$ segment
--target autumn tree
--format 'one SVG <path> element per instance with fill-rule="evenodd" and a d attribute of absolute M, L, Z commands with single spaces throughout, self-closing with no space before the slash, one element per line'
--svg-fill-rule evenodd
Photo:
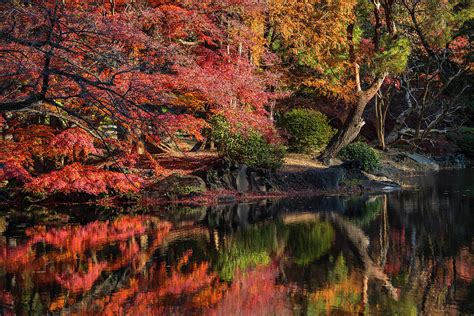
<path fill-rule="evenodd" d="M 296 76 L 303 86 L 314 88 L 323 95 L 342 99 L 351 106 L 349 114 L 343 126 L 330 142 L 320 158 L 326 161 L 338 154 L 341 149 L 356 138 L 364 124 L 363 115 L 365 108 L 379 90 L 388 74 L 403 71 L 409 52 L 407 40 L 398 34 L 393 15 L 394 1 L 340 1 L 336 2 L 315 0 L 307 2 L 274 0 L 270 2 L 270 16 L 283 41 L 286 51 L 292 55 L 295 62 L 304 69 L 303 76 Z"/>
<path fill-rule="evenodd" d="M 400 93 L 403 97 L 403 109 L 397 116 L 395 126 L 387 137 L 387 143 L 404 142 L 417 146 L 432 133 L 447 133 L 446 127 L 452 125 L 452 121 L 462 121 L 459 117 L 463 107 L 464 99 L 472 81 L 472 62 L 469 56 L 472 46 L 469 36 L 469 21 L 472 17 L 474 11 L 471 3 L 467 1 L 414 1 L 404 0 L 397 3 L 398 17 L 401 31 L 409 38 L 412 51 L 407 69 L 398 80 Z"/>
<path fill-rule="evenodd" d="M 241 110 L 248 114 L 239 117 L 262 122 L 258 127 L 271 125 L 265 106 L 274 95 L 267 89 L 275 83 L 275 78 L 260 70 L 251 61 L 250 54 L 257 56 L 250 19 L 243 13 L 255 10 L 254 5 L 239 1 L 204 2 L 198 1 L 115 1 L 104 2 L 88 1 L 7 1 L 0 4 L 0 69 L 2 70 L 0 100 L 1 125 L 4 137 L 15 133 L 22 137 L 7 138 L 3 144 L 9 148 L 22 148 L 26 150 L 5 150 L 0 152 L 0 162 L 15 164 L 15 171 L 1 176 L 11 178 L 20 177 L 23 183 L 49 170 L 37 169 L 34 161 L 44 159 L 43 153 L 52 153 L 49 140 L 55 137 L 62 137 L 61 143 L 67 152 L 60 154 L 62 162 L 57 167 L 73 163 L 97 164 L 97 158 L 110 161 L 100 163 L 102 167 L 122 168 L 126 161 L 137 161 L 133 154 L 146 156 L 152 163 L 156 175 L 166 174 L 145 149 L 144 142 L 166 150 L 176 148 L 170 145 L 179 141 L 178 136 L 184 134 L 198 141 L 204 140 L 201 130 L 208 125 L 205 120 L 217 113 L 227 115 Z M 75 140 L 68 136 L 82 136 L 82 142 L 94 143 L 94 152 L 89 148 L 81 153 L 75 149 Z M 33 134 L 32 123 L 44 132 L 33 144 L 31 138 L 21 136 Z M 260 52 L 255 59 L 263 59 L 264 53 Z M 81 129 L 87 133 L 73 133 Z M 88 165 L 87 174 L 93 171 Z"/>

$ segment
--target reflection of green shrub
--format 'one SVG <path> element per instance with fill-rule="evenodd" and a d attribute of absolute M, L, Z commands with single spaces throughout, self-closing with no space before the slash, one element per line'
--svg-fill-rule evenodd
<path fill-rule="evenodd" d="M 335 230 L 328 222 L 322 221 L 315 223 L 308 223 L 292 225 L 289 226 L 289 233 L 287 246 L 292 252 L 295 263 L 299 265 L 307 265 L 324 255 L 331 247 L 335 237 Z"/>
<path fill-rule="evenodd" d="M 329 125 L 327 116 L 317 111 L 306 109 L 293 109 L 282 116 L 281 125 L 290 134 L 289 143 L 291 151 L 303 153 L 310 153 L 316 150 L 324 149 L 335 132 L 335 130 Z"/>
<path fill-rule="evenodd" d="M 341 253 L 336 260 L 334 267 L 328 274 L 328 279 L 329 283 L 333 284 L 335 283 L 339 283 L 346 280 L 348 277 L 348 268 L 346 264 L 344 256 Z"/>
<path fill-rule="evenodd" d="M 214 116 L 210 122 L 212 127 L 211 132 L 211 137 L 219 144 L 218 149 L 221 155 L 237 162 L 245 164 L 252 167 L 275 169 L 281 167 L 286 150 L 284 146 L 280 144 L 275 144 L 269 143 L 258 131 L 250 131 L 244 134 L 239 132 L 232 132 L 229 124 L 223 116 Z"/>
<path fill-rule="evenodd" d="M 389 315 L 412 316 L 418 315 L 417 304 L 413 295 L 402 295 L 398 301 L 396 301 L 390 297 L 386 295 L 382 295 L 378 296 L 374 296 L 373 299 L 374 301 L 369 306 L 368 315 Z"/>
<path fill-rule="evenodd" d="M 351 218 L 351 222 L 363 227 L 369 225 L 373 220 L 377 218 L 382 210 L 384 201 L 382 196 L 375 196 L 377 197 L 370 198 L 364 201 L 365 200 L 349 200 L 348 202 L 349 204 L 354 203 L 353 207 L 360 208 L 360 212 L 358 216 Z"/>
<path fill-rule="evenodd" d="M 361 294 L 339 288 L 336 288 L 330 298 L 324 299 L 320 297 L 313 297 L 309 300 L 307 309 L 306 314 L 311 316 L 318 315 L 328 315 L 332 314 L 351 315 L 357 314 L 357 306 L 359 306 L 361 302 Z M 332 313 L 328 313 L 328 303 L 330 306 Z"/>
<path fill-rule="evenodd" d="M 379 158 L 375 150 L 368 145 L 364 143 L 360 142 L 357 142 L 350 144 L 341 150 L 340 157 L 345 160 L 356 161 L 360 163 L 362 169 L 369 172 L 374 170 L 379 167 Z"/>
<path fill-rule="evenodd" d="M 229 236 L 218 255 L 216 265 L 220 278 L 227 281 L 232 280 L 234 274 L 237 269 L 244 270 L 248 268 L 270 263 L 270 254 L 277 248 L 276 231 L 276 226 L 272 224 L 261 226 L 253 226 L 248 229 L 239 232 Z"/>
<path fill-rule="evenodd" d="M 252 251 L 247 250 L 243 249 L 239 249 L 235 247 L 232 247 L 226 251 L 225 256 L 219 256 L 218 267 L 219 275 L 222 280 L 229 281 L 233 279 L 234 274 L 237 269 L 242 270 L 259 265 L 266 265 L 270 263 L 270 259 L 269 254 L 266 250 Z"/>

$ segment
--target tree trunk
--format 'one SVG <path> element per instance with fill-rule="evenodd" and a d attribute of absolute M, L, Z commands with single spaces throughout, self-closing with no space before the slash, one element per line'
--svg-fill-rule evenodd
<path fill-rule="evenodd" d="M 377 137 L 379 144 L 379 146 L 381 150 L 385 150 L 385 142 L 384 129 L 384 125 L 382 113 L 382 108 L 380 102 L 379 103 L 376 96 L 375 102 L 376 116 L 376 127 Z"/>
<path fill-rule="evenodd" d="M 356 105 L 351 110 L 347 119 L 346 120 L 344 126 L 339 131 L 331 140 L 319 159 L 325 163 L 328 163 L 330 159 L 335 157 L 342 149 L 353 141 L 358 135 L 362 127 L 365 123 L 362 116 L 367 105 L 379 90 L 384 80 L 386 75 L 384 74 L 376 80 L 368 89 L 363 91 L 358 86 L 357 99 Z"/>
<path fill-rule="evenodd" d="M 385 102 L 383 96 L 377 95 L 375 97 L 376 125 L 377 138 L 379 143 L 380 150 L 386 150 L 385 135 L 385 129 L 386 115 L 388 111 L 388 104 L 385 104 Z"/>
<path fill-rule="evenodd" d="M 325 163 L 328 163 L 330 159 L 335 157 L 342 149 L 349 144 L 356 138 L 360 131 L 362 127 L 365 123 L 362 117 L 363 112 L 368 102 L 360 98 L 359 99 L 356 106 L 352 108 L 347 119 L 346 120 L 344 125 L 338 132 L 331 140 L 325 150 L 319 158 L 319 159 Z"/>

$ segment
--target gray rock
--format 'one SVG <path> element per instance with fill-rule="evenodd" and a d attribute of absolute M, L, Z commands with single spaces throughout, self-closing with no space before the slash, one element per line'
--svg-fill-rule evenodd
<path fill-rule="evenodd" d="M 327 169 L 311 170 L 304 172 L 304 176 L 307 181 L 311 183 L 314 187 L 323 190 L 328 190 L 337 189 L 341 181 L 343 180 L 346 173 L 346 169 L 341 167 L 332 167 Z"/>
<path fill-rule="evenodd" d="M 449 168 L 466 168 L 466 160 L 463 154 L 452 154 L 450 155 L 436 156 L 432 158 L 440 165 L 440 167 Z"/>
<path fill-rule="evenodd" d="M 258 175 L 259 174 L 255 172 L 251 172 L 250 175 L 250 179 L 251 187 L 252 191 L 259 192 L 267 192 L 267 188 L 265 179 L 262 177 Z"/>
<path fill-rule="evenodd" d="M 234 186 L 235 181 L 233 180 L 233 176 L 229 173 L 225 173 L 222 177 L 222 183 L 223 183 L 225 188 L 231 189 L 235 189 L 235 184 Z"/>
<path fill-rule="evenodd" d="M 395 183 L 386 182 L 378 181 L 366 180 L 361 182 L 362 187 L 366 189 L 381 191 L 388 192 L 401 190 L 401 186 Z"/>
<path fill-rule="evenodd" d="M 211 190 L 220 189 L 224 188 L 224 184 L 222 183 L 221 179 L 218 174 L 216 170 L 209 170 L 206 174 L 206 182 L 208 185 Z"/>
<path fill-rule="evenodd" d="M 244 193 L 248 191 L 249 191 L 250 185 L 247 174 L 247 166 L 245 165 L 240 165 L 240 166 L 237 173 L 235 181 L 235 187 L 239 193 Z"/>
<path fill-rule="evenodd" d="M 147 191 L 147 196 L 159 198 L 165 196 L 184 196 L 195 193 L 201 193 L 207 191 L 206 184 L 203 179 L 199 177 L 191 175 L 186 175 L 174 174 L 162 180 L 157 182 L 149 187 Z"/>
<path fill-rule="evenodd" d="M 429 158 L 425 156 L 415 153 L 406 153 L 406 156 L 412 160 L 420 164 L 428 167 L 433 170 L 438 171 L 439 169 L 439 164 L 438 164 Z"/>
<path fill-rule="evenodd" d="M 330 158 L 328 162 L 328 166 L 330 167 L 339 166 L 343 164 L 343 161 L 337 158 Z"/>

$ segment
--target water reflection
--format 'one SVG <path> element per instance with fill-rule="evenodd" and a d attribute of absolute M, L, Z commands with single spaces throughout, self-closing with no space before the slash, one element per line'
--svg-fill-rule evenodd
<path fill-rule="evenodd" d="M 186 207 L 170 206 L 166 208 L 142 210 L 131 209 L 113 216 L 98 208 L 83 208 L 68 210 L 3 211 L 0 218 L 0 307 L 2 314 L 36 314 L 55 313 L 78 314 L 181 314 L 240 315 L 356 313 L 411 315 L 422 312 L 426 314 L 474 313 L 474 250 L 472 172 L 448 172 L 416 179 L 420 190 L 383 195 L 352 198 L 320 197 L 305 199 L 290 199 L 214 207 Z"/>

